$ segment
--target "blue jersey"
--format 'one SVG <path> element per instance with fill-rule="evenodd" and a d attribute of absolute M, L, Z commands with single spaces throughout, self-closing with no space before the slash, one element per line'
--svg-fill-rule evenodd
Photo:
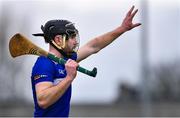
<path fill-rule="evenodd" d="M 71 94 L 71 84 L 69 87 L 63 95 L 53 104 L 47 108 L 45 109 L 43 109 L 38 105 L 37 100 L 35 88 L 35 85 L 40 82 L 44 82 L 47 81 L 51 82 L 55 85 L 59 83 L 61 81 L 66 77 L 66 73 L 65 66 L 57 63 L 45 57 L 41 56 L 39 56 L 32 70 L 32 74 L 31 78 L 33 95 L 35 108 L 34 115 L 36 117 L 68 117 L 69 115 L 70 104 Z M 75 54 L 74 52 L 71 59 L 76 60 L 77 56 L 76 52 Z"/>

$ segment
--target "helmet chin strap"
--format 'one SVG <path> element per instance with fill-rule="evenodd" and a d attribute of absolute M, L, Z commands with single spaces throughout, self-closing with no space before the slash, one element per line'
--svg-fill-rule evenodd
<path fill-rule="evenodd" d="M 63 35 L 63 45 L 61 46 L 57 45 L 54 40 L 51 40 L 50 43 L 57 51 L 58 49 L 58 52 L 62 54 L 64 57 L 69 58 L 71 57 L 71 54 L 68 54 L 63 51 L 63 50 L 65 47 L 66 39 L 66 35 Z"/>

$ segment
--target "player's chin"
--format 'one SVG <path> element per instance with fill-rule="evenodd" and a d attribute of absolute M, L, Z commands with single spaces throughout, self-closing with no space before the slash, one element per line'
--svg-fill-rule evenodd
<path fill-rule="evenodd" d="M 70 49 L 66 52 L 69 53 L 73 53 L 74 52 L 74 48 Z"/>

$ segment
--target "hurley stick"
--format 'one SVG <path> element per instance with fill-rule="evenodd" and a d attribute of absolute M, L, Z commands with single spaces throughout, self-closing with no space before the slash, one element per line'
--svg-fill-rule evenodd
<path fill-rule="evenodd" d="M 16 57 L 24 55 L 32 55 L 45 56 L 56 62 L 58 62 L 60 64 L 65 64 L 66 62 L 67 61 L 61 58 L 59 58 L 54 55 L 50 53 L 49 53 L 36 45 L 26 38 L 26 37 L 19 33 L 15 34 L 10 40 L 9 45 L 9 49 L 11 56 L 15 58 Z M 97 72 L 97 68 L 95 68 L 91 71 L 88 70 L 80 66 L 79 65 L 77 69 L 78 71 L 93 77 L 96 77 Z"/>

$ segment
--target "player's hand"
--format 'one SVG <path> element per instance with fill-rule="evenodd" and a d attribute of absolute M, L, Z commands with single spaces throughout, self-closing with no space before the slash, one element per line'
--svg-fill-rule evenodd
<path fill-rule="evenodd" d="M 128 12 L 126 15 L 126 16 L 123 21 L 121 25 L 122 28 L 126 31 L 128 31 L 132 29 L 141 25 L 141 23 L 134 23 L 132 22 L 134 17 L 138 11 L 138 10 L 137 8 L 134 12 L 133 9 L 134 11 L 134 6 L 132 6 L 132 7 Z"/>
<path fill-rule="evenodd" d="M 71 59 L 68 59 L 65 65 L 66 73 L 67 71 L 67 76 L 71 78 L 72 80 L 76 77 L 77 73 L 77 71 L 78 63 L 75 61 Z"/>

